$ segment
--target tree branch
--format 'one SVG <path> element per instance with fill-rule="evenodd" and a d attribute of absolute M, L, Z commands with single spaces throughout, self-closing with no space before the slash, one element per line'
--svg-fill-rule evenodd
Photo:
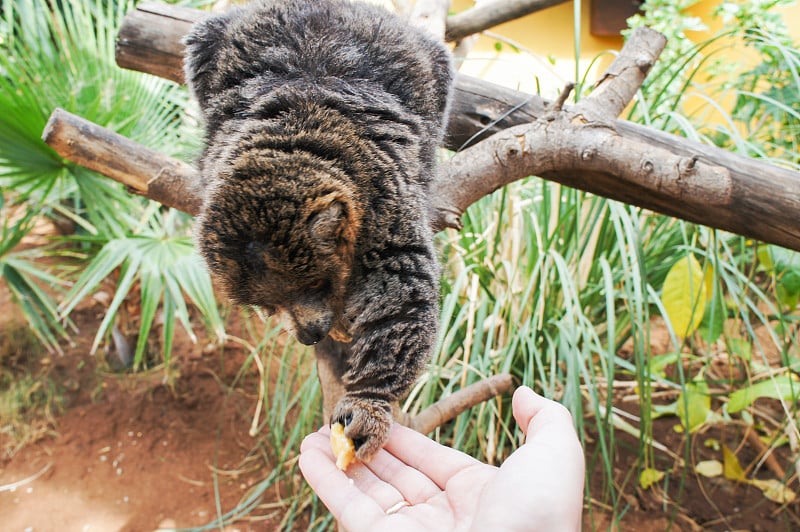
<path fill-rule="evenodd" d="M 482 3 L 460 13 L 447 17 L 447 26 L 445 34 L 445 41 L 456 41 L 473 34 L 478 33 L 492 27 L 544 9 L 556 5 L 564 3 L 567 0 L 494 0 L 494 1 Z"/>
<path fill-rule="evenodd" d="M 732 182 L 730 203 L 726 204 L 708 205 L 690 198 L 685 202 L 652 185 L 652 177 L 643 172 L 644 183 L 625 181 L 606 171 L 597 171 L 579 167 L 541 172 L 540 177 L 675 217 L 736 233 L 800 251 L 800 230 L 792 214 L 800 209 L 800 173 L 622 120 L 604 120 L 600 124 L 636 146 L 657 147 L 672 153 L 679 160 L 697 160 L 707 165 L 727 168 Z M 512 126 L 534 122 L 552 113 L 548 103 L 538 96 L 525 94 L 468 76 L 458 75 L 456 82 L 445 144 L 447 148 L 457 151 Z M 175 81 L 182 80 L 182 47 L 180 40 L 194 21 L 205 16 L 202 12 L 157 4 L 143 4 L 126 17 L 118 39 L 117 56 L 119 65 L 164 76 Z M 633 61 L 627 60 L 633 42 L 624 48 L 615 64 L 625 61 L 633 68 L 612 68 L 618 74 L 603 76 L 599 95 L 588 96 L 592 109 L 577 109 L 581 123 L 600 105 L 601 94 L 633 94 L 638 84 L 625 82 L 628 75 L 638 79 L 646 73 Z M 440 207 L 434 215 L 435 227 L 458 227 L 465 199 L 458 201 L 438 201 L 433 205 Z M 649 51 L 643 57 L 654 56 L 655 42 L 644 33 Z M 476 198 L 481 179 L 477 176 L 468 188 Z M 497 183 L 487 182 L 483 190 L 487 193 L 496 188 Z M 628 89 L 618 89 L 615 84 L 624 83 Z M 617 112 L 621 103 L 609 103 Z"/>
<path fill-rule="evenodd" d="M 189 31 L 194 23 L 205 18 L 210 14 L 199 10 L 155 2 L 145 2 L 127 14 L 118 33 L 115 51 L 116 62 L 120 67 L 145 72 L 180 83 L 184 83 L 183 66 L 184 47 L 182 39 Z"/>
<path fill-rule="evenodd" d="M 701 161 L 709 165 L 727 168 L 732 182 L 730 202 L 726 205 L 706 205 L 699 201 L 681 202 L 660 191 L 654 192 L 637 184 L 621 183 L 615 176 L 603 171 L 550 171 L 538 174 L 542 178 L 664 214 L 800 251 L 800 228 L 794 214 L 800 210 L 800 173 L 756 159 L 742 156 L 712 145 L 703 144 L 624 120 L 614 120 L 609 123 L 604 121 L 603 127 L 613 129 L 620 136 L 645 146 L 663 149 L 685 159 Z M 547 116 L 549 104 L 538 96 L 530 95 L 465 76 L 459 76 L 455 90 L 446 145 L 452 149 L 471 145 L 507 128 L 530 123 Z M 437 222 L 440 227 L 457 225 L 460 212 L 451 213 L 443 205 L 437 212 L 451 219 Z"/>
<path fill-rule="evenodd" d="M 575 106 L 575 112 L 587 115 L 588 120 L 601 119 L 612 120 L 617 118 L 632 100 L 666 45 L 666 37 L 650 28 L 640 27 L 635 30 L 618 55 L 595 86 L 590 95 Z"/>
<path fill-rule="evenodd" d="M 416 2 L 412 11 L 410 19 L 413 24 L 423 29 L 440 40 L 444 39 L 446 17 L 450 4 L 450 0 L 428 0 Z"/>
<path fill-rule="evenodd" d="M 439 224 L 450 225 L 470 205 L 487 194 L 518 179 L 531 175 L 542 175 L 555 172 L 576 175 L 586 172 L 610 174 L 616 177 L 618 187 L 630 186 L 643 189 L 655 196 L 664 195 L 684 204 L 699 204 L 710 207 L 730 207 L 733 194 L 733 187 L 730 174 L 727 169 L 677 155 L 667 150 L 656 148 L 619 135 L 612 128 L 594 124 L 582 124 L 570 119 L 570 113 L 553 120 L 540 119 L 532 123 L 512 127 L 456 154 L 442 169 L 442 174 L 435 180 L 431 195 L 437 216 L 451 217 L 444 220 L 437 220 Z"/>
<path fill-rule="evenodd" d="M 506 394 L 513 387 L 513 379 L 511 375 L 503 373 L 488 378 L 473 384 L 441 399 L 412 418 L 409 427 L 423 434 L 428 434 L 440 426 L 476 405 L 488 400 L 493 397 Z"/>
<path fill-rule="evenodd" d="M 54 109 L 43 131 L 42 139 L 61 156 L 75 163 L 90 169 L 126 185 L 129 191 L 149 198 L 192 215 L 199 214 L 202 201 L 202 191 L 198 184 L 196 170 L 188 164 L 157 152 L 114 132 L 61 109 Z"/>

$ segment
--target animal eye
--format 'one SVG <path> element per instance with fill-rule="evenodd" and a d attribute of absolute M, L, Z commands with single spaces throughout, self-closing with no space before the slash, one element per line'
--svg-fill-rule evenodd
<path fill-rule="evenodd" d="M 329 285 L 328 281 L 323 279 L 319 279 L 309 284 L 308 287 L 309 290 L 317 291 L 321 291 L 327 288 Z"/>

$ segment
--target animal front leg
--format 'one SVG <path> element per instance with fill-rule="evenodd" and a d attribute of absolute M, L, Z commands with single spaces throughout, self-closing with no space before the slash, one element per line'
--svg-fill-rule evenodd
<path fill-rule="evenodd" d="M 315 354 L 317 361 L 317 369 L 322 392 L 323 406 L 323 419 L 330 420 L 335 406 L 344 395 L 343 375 L 348 369 L 347 362 L 349 358 L 351 344 L 338 342 L 329 336 L 315 346 Z"/>
<path fill-rule="evenodd" d="M 428 361 L 435 336 L 436 318 L 436 306 L 429 304 L 416 307 L 411 311 L 380 322 L 382 326 L 367 330 L 353 342 L 349 364 L 350 368 L 343 376 L 345 393 L 335 407 L 331 419 L 332 423 L 341 423 L 344 427 L 344 435 L 353 441 L 357 457 L 363 461 L 369 461 L 386 442 L 393 420 L 392 405 L 408 392 L 422 369 Z"/>

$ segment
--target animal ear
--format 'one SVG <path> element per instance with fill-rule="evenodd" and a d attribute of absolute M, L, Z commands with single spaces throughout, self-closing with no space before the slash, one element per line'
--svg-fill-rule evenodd
<path fill-rule="evenodd" d="M 319 209 L 315 210 L 309 219 L 309 227 L 311 235 L 318 243 L 332 246 L 336 246 L 343 236 L 344 230 L 348 222 L 345 204 L 338 200 L 331 200 L 323 203 Z"/>
<path fill-rule="evenodd" d="M 184 60 L 184 72 L 187 83 L 198 100 L 204 106 L 206 98 L 209 94 L 217 91 L 215 75 L 218 52 L 228 40 L 225 34 L 230 20 L 230 13 L 210 17 L 195 24 L 183 41 L 186 46 Z"/>

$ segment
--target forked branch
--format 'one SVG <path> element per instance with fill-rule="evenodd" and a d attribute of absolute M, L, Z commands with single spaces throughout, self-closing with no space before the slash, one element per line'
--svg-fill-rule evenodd
<path fill-rule="evenodd" d="M 531 167 L 530 174 L 613 199 L 679 218 L 800 251 L 800 228 L 793 213 L 800 211 L 800 173 L 626 121 L 608 118 L 609 114 L 619 112 L 636 91 L 663 44 L 663 38 L 656 33 L 642 29 L 634 33 L 592 96 L 572 110 L 566 105 L 563 110 L 588 129 L 606 129 L 602 136 L 617 135 L 622 143 L 640 151 L 627 152 L 628 157 L 642 161 L 641 172 L 625 179 L 595 165 L 590 168 L 576 161 L 568 167 L 544 171 Z M 543 118 L 553 118 L 552 108 L 538 96 L 523 93 L 461 74 L 457 78 L 445 147 L 456 151 L 512 126 L 532 123 Z M 120 31 L 117 48 L 117 60 L 121 66 L 155 74 L 178 82 L 182 81 L 182 39 L 193 22 L 205 16 L 204 12 L 162 4 L 142 4 L 127 16 Z M 707 204 L 703 195 L 674 197 L 671 192 L 684 189 L 680 182 L 659 189 L 652 171 L 665 166 L 662 159 L 648 163 L 647 156 L 652 146 L 673 154 L 672 161 L 696 161 L 707 166 L 724 168 L 730 176 L 730 201 Z M 458 227 L 463 206 L 469 199 L 437 202 L 436 227 Z M 471 183 L 462 183 L 456 172 L 446 171 L 448 179 L 457 178 L 453 188 L 470 190 L 474 199 L 503 184 L 488 179 L 482 189 L 480 175 Z M 543 146 L 527 145 L 531 151 L 548 150 Z M 673 169 L 671 176 L 682 175 L 681 171 Z M 604 104 L 614 112 L 603 112 Z M 634 82 L 620 83 L 631 76 Z M 498 161 L 497 173 L 504 172 Z"/>

